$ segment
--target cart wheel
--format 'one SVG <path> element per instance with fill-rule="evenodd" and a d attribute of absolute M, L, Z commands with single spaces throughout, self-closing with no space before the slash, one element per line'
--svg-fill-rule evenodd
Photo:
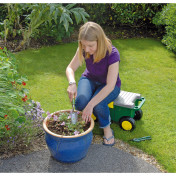
<path fill-rule="evenodd" d="M 140 109 L 136 111 L 135 112 L 134 120 L 140 120 L 142 118 L 143 114 L 142 110 Z"/>
<path fill-rule="evenodd" d="M 132 118 L 128 117 L 124 117 L 120 119 L 119 124 L 120 122 L 120 126 L 123 130 L 127 131 L 131 131 L 136 127 L 135 124 L 135 120 Z"/>

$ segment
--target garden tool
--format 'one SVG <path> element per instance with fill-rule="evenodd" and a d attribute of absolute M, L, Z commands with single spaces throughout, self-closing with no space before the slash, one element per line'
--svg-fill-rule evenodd
<path fill-rule="evenodd" d="M 71 116 L 71 120 L 72 124 L 76 124 L 77 122 L 78 115 L 76 111 L 75 113 L 75 99 L 73 96 L 72 103 L 72 107 Z"/>
<path fill-rule="evenodd" d="M 130 141 L 136 142 L 140 142 L 146 140 L 151 140 L 152 139 L 151 136 L 146 136 L 144 137 L 131 139 Z"/>

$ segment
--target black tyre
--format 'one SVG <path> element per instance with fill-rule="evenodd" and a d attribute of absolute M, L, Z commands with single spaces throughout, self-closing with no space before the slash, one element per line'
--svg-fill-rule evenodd
<path fill-rule="evenodd" d="M 134 120 L 140 120 L 142 118 L 143 114 L 142 110 L 140 109 L 136 111 L 135 112 Z"/>
<path fill-rule="evenodd" d="M 136 128 L 135 121 L 133 118 L 128 117 L 124 117 L 120 119 L 119 124 L 122 129 L 126 131 L 130 131 L 134 130 L 135 126 Z"/>

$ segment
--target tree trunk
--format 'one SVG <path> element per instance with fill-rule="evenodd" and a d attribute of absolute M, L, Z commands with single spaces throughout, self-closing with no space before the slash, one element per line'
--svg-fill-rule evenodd
<path fill-rule="evenodd" d="M 32 31 L 30 28 L 26 31 L 23 31 L 23 39 L 20 43 L 18 47 L 14 50 L 16 52 L 21 50 L 22 48 L 23 50 L 26 49 L 26 45 L 28 47 L 30 44 L 30 37 L 32 33 Z"/>
<path fill-rule="evenodd" d="M 14 52 L 15 50 L 15 52 L 19 51 L 23 48 L 24 49 L 26 42 L 25 40 L 22 40 L 18 46 L 19 47 L 15 48 Z"/>

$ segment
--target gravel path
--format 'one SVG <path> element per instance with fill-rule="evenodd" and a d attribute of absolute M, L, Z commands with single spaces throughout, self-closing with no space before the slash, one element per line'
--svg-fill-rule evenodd
<path fill-rule="evenodd" d="M 41 141 L 40 146 L 36 145 L 30 153 L 21 154 L 5 158 L 1 157 L 0 162 L 0 172 L 4 172 L 7 173 L 11 172 L 15 173 L 20 172 L 25 172 L 29 173 L 34 172 L 42 172 L 49 173 L 54 172 L 59 173 L 66 172 L 73 173 L 75 172 L 88 173 L 92 172 L 97 173 L 103 172 L 124 173 L 157 173 L 166 172 L 162 168 L 157 162 L 154 157 L 148 155 L 136 148 L 131 146 L 128 144 L 116 139 L 116 144 L 112 147 L 102 146 L 102 137 L 98 135 L 94 136 L 92 144 L 90 148 L 86 157 L 80 161 L 72 164 L 61 163 L 57 161 L 51 157 L 44 140 Z"/>

